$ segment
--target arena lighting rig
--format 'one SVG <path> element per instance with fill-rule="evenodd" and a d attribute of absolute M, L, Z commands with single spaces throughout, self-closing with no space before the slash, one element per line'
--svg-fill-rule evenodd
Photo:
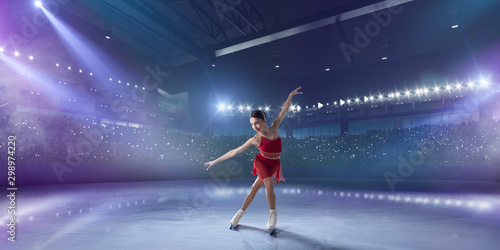
<path fill-rule="evenodd" d="M 372 104 L 395 101 L 402 105 L 405 101 L 412 101 L 416 100 L 425 101 L 429 101 L 434 97 L 439 97 L 443 95 L 463 95 L 462 91 L 469 91 L 482 90 L 494 93 L 499 91 L 492 88 L 491 77 L 481 77 L 475 81 L 470 80 L 467 82 L 447 83 L 430 87 L 425 86 L 412 89 L 406 89 L 402 91 L 397 90 L 392 92 L 380 93 L 375 95 L 371 94 L 367 96 L 341 99 L 332 102 L 323 104 L 319 101 L 317 105 L 305 106 L 305 110 L 318 110 L 325 106 L 334 107 L 352 106 L 355 105 Z M 229 114 L 233 112 L 247 112 L 253 110 L 252 105 L 246 104 L 235 105 L 229 102 L 222 102 L 217 105 L 217 111 L 222 113 Z M 3 61 L 8 61 L 12 63 L 14 59 L 21 60 L 26 58 L 30 61 L 36 61 L 34 55 L 25 56 L 19 51 L 7 52 L 5 48 L 0 46 L 0 55 Z M 76 71 L 81 74 L 85 73 L 92 77 L 96 74 L 92 72 L 87 72 L 79 67 L 66 66 L 67 71 L 76 68 L 80 68 Z M 118 77 L 106 77 L 101 74 L 101 78 L 106 78 L 107 82 L 121 84 L 122 80 L 116 80 Z M 295 113 L 304 110 L 300 105 L 290 105 L 290 111 Z M 257 108 L 266 111 L 275 110 L 279 109 L 266 105 L 262 105 Z M 19 72 L 30 74 L 28 69 L 17 68 Z M 70 64 L 58 63 L 52 64 L 56 67 Z M 131 86 L 130 82 L 123 81 L 127 86 Z M 8 55 L 15 57 L 8 60 Z M 39 61 L 43 61 L 43 59 L 36 59 Z M 137 84 L 132 86 L 138 87 Z"/>
<path fill-rule="evenodd" d="M 360 97 L 340 99 L 331 103 L 324 104 L 320 102 L 311 106 L 305 106 L 305 110 L 309 111 L 314 110 L 318 110 L 326 106 L 335 107 L 339 108 L 345 106 L 351 106 L 367 104 L 374 104 L 388 102 L 397 102 L 397 104 L 403 104 L 404 102 L 421 101 L 430 101 L 434 98 L 439 98 L 445 95 L 459 97 L 463 97 L 462 91 L 477 91 L 482 90 L 492 94 L 499 91 L 492 88 L 489 78 L 480 77 L 476 82 L 471 80 L 466 83 L 458 82 L 454 84 L 446 83 L 442 85 L 436 85 L 432 87 L 425 86 L 412 89 L 407 89 L 403 91 L 398 91 L 382 93 Z M 226 114 L 232 114 L 235 105 L 231 103 L 224 103 L 222 102 L 217 105 L 217 111 Z M 252 110 L 251 106 L 240 104 L 237 109 L 237 112 L 243 112 Z M 290 111 L 294 112 L 299 112 L 303 109 L 298 105 L 290 105 Z M 263 109 L 261 105 L 258 109 L 267 111 L 275 109 L 266 105 Z"/>

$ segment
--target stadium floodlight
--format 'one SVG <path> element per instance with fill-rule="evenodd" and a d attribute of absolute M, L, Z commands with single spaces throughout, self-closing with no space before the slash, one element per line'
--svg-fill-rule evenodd
<path fill-rule="evenodd" d="M 350 98 L 349 100 L 348 98 L 346 102 L 348 103 L 346 104 L 348 104 L 352 103 L 351 102 Z"/>
<path fill-rule="evenodd" d="M 244 108 L 241 104 L 240 106 L 239 104 L 238 109 L 241 113 L 242 112 Z"/>
<path fill-rule="evenodd" d="M 368 97 L 364 96 L 364 102 L 367 102 L 369 100 Z"/>
<path fill-rule="evenodd" d="M 360 102 L 360 99 L 359 98 L 355 98 L 355 102 L 358 103 Z"/>
<path fill-rule="evenodd" d="M 374 99 L 374 96 L 370 96 L 369 99 L 371 101 L 375 100 Z"/>
<path fill-rule="evenodd" d="M 398 99 L 400 97 L 400 93 L 398 90 L 396 93 L 395 91 L 395 95 Z"/>
<path fill-rule="evenodd" d="M 435 86 L 434 88 L 434 92 L 439 93 L 440 89 L 438 86 Z"/>
<path fill-rule="evenodd" d="M 424 87 L 422 91 L 423 91 L 424 94 L 427 94 L 428 92 L 428 88 Z"/>
<path fill-rule="evenodd" d="M 340 106 L 343 106 L 345 103 L 345 101 L 341 99 L 340 100 Z"/>
<path fill-rule="evenodd" d="M 390 92 L 392 93 L 389 93 L 389 98 L 394 98 L 394 93 Z"/>
<path fill-rule="evenodd" d="M 249 107 L 248 105 L 246 108 L 247 111 L 250 111 L 251 109 L 250 105 Z"/>
<path fill-rule="evenodd" d="M 489 81 L 488 80 L 483 78 L 482 80 L 481 78 L 480 85 L 481 87 L 485 87 L 489 85 Z"/>
<path fill-rule="evenodd" d="M 292 105 L 291 106 L 290 105 L 291 111 L 295 112 L 295 108 L 296 109 L 294 105 Z"/>
<path fill-rule="evenodd" d="M 471 82 L 468 82 L 467 86 L 468 84 L 468 88 L 473 88 L 474 86 L 474 82 L 470 81 Z"/>
<path fill-rule="evenodd" d="M 269 111 L 270 109 L 267 105 L 265 108 L 265 111 Z"/>
<path fill-rule="evenodd" d="M 460 90 L 462 87 L 463 86 L 459 83 L 458 82 L 455 86 L 456 89 Z"/>
<path fill-rule="evenodd" d="M 3 53 L 5 49 L 2 47 L 0 47 L 0 53 Z"/>
<path fill-rule="evenodd" d="M 405 90 L 405 96 L 410 96 L 411 92 L 407 90 L 406 92 Z"/>
<path fill-rule="evenodd" d="M 450 91 L 452 88 L 452 86 L 451 85 L 447 85 L 446 88 L 446 90 Z"/>
<path fill-rule="evenodd" d="M 226 108 L 227 110 L 231 111 L 233 107 L 231 106 L 233 105 L 227 105 Z"/>
<path fill-rule="evenodd" d="M 302 108 L 298 105 L 296 105 L 296 108 L 299 113 L 301 109 Z"/>
<path fill-rule="evenodd" d="M 36 7 L 37 7 L 41 8 L 43 4 L 41 1 L 35 1 L 35 3 L 34 3 Z"/>
<path fill-rule="evenodd" d="M 220 111 L 224 111 L 225 109 L 225 104 L 221 103 L 218 105 L 218 107 Z"/>
<path fill-rule="evenodd" d="M 383 95 L 381 93 L 378 97 L 379 100 L 383 100 Z"/>
<path fill-rule="evenodd" d="M 29 60 L 33 61 L 34 59 L 34 58 L 31 54 L 29 57 Z"/>
<path fill-rule="evenodd" d="M 19 57 L 20 55 L 21 54 L 17 51 L 15 51 L 14 54 L 15 57 Z"/>

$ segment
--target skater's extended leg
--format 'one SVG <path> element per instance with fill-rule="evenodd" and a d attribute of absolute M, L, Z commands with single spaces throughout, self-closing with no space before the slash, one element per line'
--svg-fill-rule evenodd
<path fill-rule="evenodd" d="M 263 180 L 263 181 L 266 186 L 266 194 L 269 205 L 270 211 L 270 215 L 269 220 L 267 224 L 267 229 L 270 230 L 274 230 L 277 222 L 276 200 L 276 199 L 274 191 L 274 185 L 272 177 L 268 177 Z"/>
<path fill-rule="evenodd" d="M 275 210 L 276 208 L 276 198 L 274 190 L 274 185 L 272 177 L 268 177 L 264 179 L 263 182 L 266 187 L 266 195 L 270 210 Z"/>
<path fill-rule="evenodd" d="M 258 191 L 264 184 L 260 179 L 258 175 L 255 181 L 252 186 L 250 191 L 246 197 L 242 207 L 241 210 L 245 211 L 251 203 L 256 195 Z"/>

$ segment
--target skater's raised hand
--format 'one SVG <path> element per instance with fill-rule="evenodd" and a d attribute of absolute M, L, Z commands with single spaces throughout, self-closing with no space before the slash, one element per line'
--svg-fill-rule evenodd
<path fill-rule="evenodd" d="M 303 94 L 303 92 L 299 92 L 299 90 L 302 88 L 300 87 L 297 88 L 293 91 L 290 93 L 290 97 L 291 96 L 299 94 Z"/>
<path fill-rule="evenodd" d="M 215 163 L 215 161 L 211 161 L 204 163 L 204 164 L 207 169 L 205 170 L 209 170 L 211 166 L 213 166 Z"/>

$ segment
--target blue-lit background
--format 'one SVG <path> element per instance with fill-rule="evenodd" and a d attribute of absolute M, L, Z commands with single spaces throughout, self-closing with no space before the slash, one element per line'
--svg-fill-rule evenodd
<path fill-rule="evenodd" d="M 0 34 L 1 83 L 0 87 L 1 141 L 0 155 L 5 158 L 8 152 L 8 136 L 15 135 L 18 184 L 41 184 L 212 178 L 202 164 L 242 144 L 255 133 L 249 125 L 248 116 L 252 109 L 262 109 L 268 112 L 268 125 L 277 117 L 289 92 L 301 85 L 304 95 L 296 96 L 279 132 L 283 141 L 282 163 L 286 177 L 369 179 L 398 179 L 499 181 L 499 155 L 498 54 L 500 49 L 496 11 L 500 5 L 493 1 L 460 3 L 460 14 L 445 1 L 409 1 L 400 7 L 367 14 L 305 30 L 293 28 L 293 22 L 309 25 L 328 16 L 320 6 L 302 4 L 304 13 L 283 8 L 281 15 L 272 15 L 263 1 L 255 4 L 264 16 L 253 24 L 257 30 L 244 25 L 240 32 L 209 6 L 203 6 L 225 32 L 225 36 L 212 34 L 201 37 L 184 18 L 146 16 L 156 2 L 147 7 L 133 2 L 42 1 L 37 7 L 31 1 L 1 2 L 2 12 Z M 224 55 L 216 54 L 244 40 L 248 41 L 286 30 L 297 33 Z M 237 164 L 245 169 L 237 177 L 249 177 L 256 148 L 252 148 L 218 167 L 223 170 L 227 164 Z M 331 3 L 332 10 L 356 9 L 361 3 Z M 348 58 L 342 49 L 342 43 L 358 47 Z M 186 2 L 169 4 L 170 11 L 186 9 Z M 359 28 L 370 36 L 360 40 Z M 194 20 L 193 11 L 185 14 Z M 0 176 L 6 180 L 6 170 Z"/>

